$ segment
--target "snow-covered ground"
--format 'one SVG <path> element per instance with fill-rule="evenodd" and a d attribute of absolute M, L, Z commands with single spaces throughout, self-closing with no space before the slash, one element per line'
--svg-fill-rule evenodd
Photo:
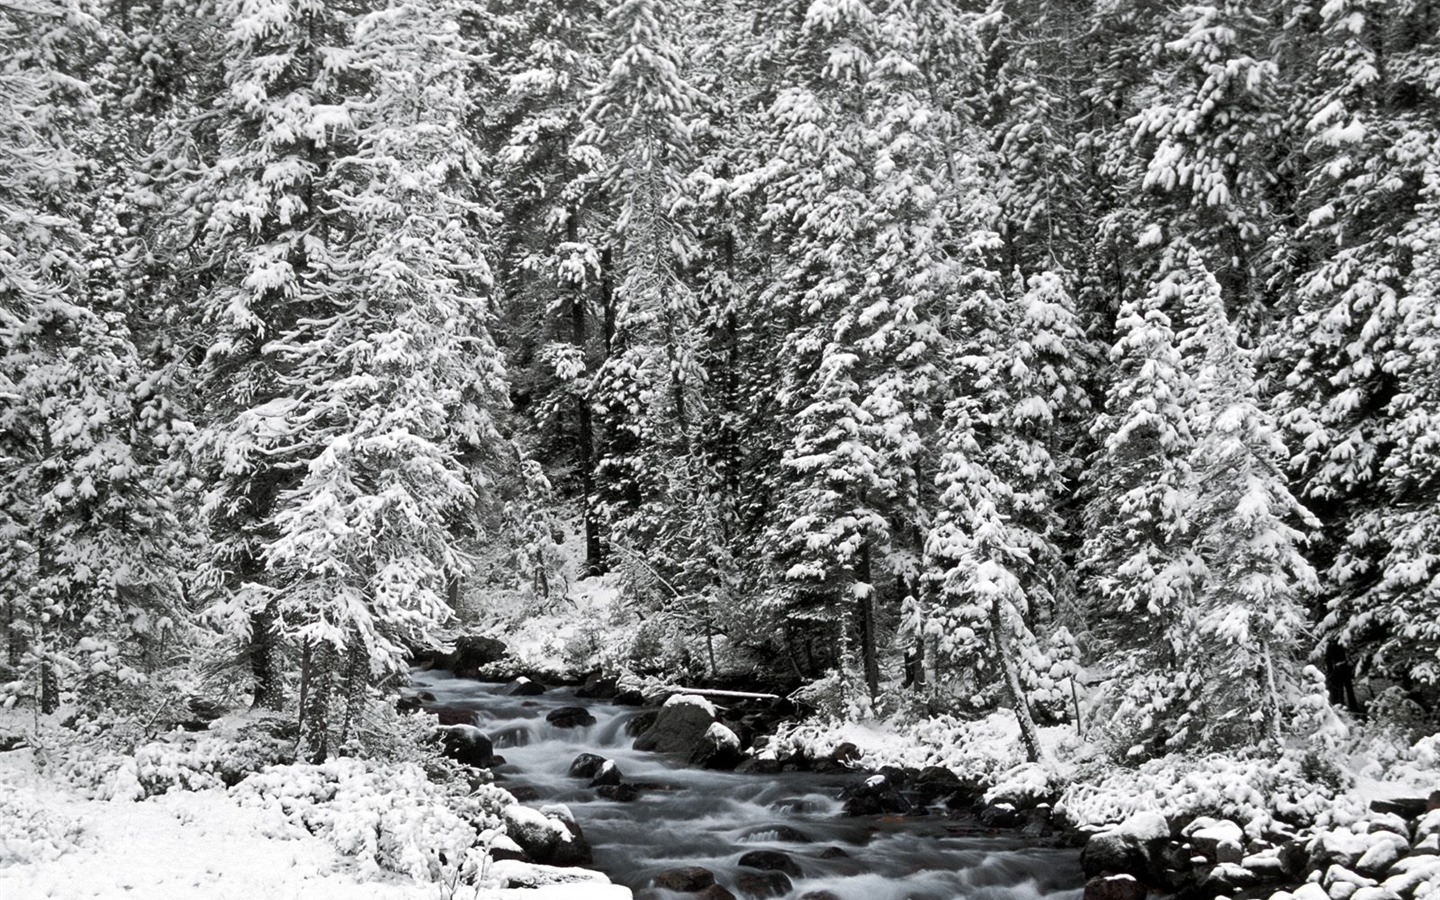
<path fill-rule="evenodd" d="M 602 882 L 548 886 L 530 890 L 496 890 L 429 882 L 360 866 L 353 857 L 342 856 L 328 839 L 295 828 L 278 833 L 273 809 L 242 802 L 227 790 L 175 791 L 141 801 L 91 799 L 37 772 L 30 750 L 0 752 L 0 899 L 17 900 L 100 898 L 107 900 L 256 900 L 468 900 L 472 898 L 528 898 L 532 900 L 629 900 L 629 890 Z"/>

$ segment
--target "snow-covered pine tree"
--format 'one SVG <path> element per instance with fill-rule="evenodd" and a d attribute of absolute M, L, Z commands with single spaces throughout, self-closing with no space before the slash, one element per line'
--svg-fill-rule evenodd
<path fill-rule="evenodd" d="M 1313 528 L 1317 521 L 1290 492 L 1283 468 L 1287 453 L 1276 422 L 1259 397 L 1249 353 L 1240 348 L 1224 308 L 1220 286 L 1198 255 L 1191 253 L 1182 289 L 1188 324 L 1179 344 L 1195 383 L 1198 401 L 1191 414 L 1194 443 L 1188 464 L 1194 478 L 1193 548 L 1205 568 L 1195 596 L 1192 641 L 1182 665 L 1191 672 L 1191 715 L 1182 716 L 1170 743 L 1224 746 L 1268 740 L 1278 747 L 1287 713 L 1302 690 L 1301 665 L 1310 647 L 1305 603 L 1318 587 L 1317 576 L 1301 550 L 1307 536 L 1299 528 Z"/>
<path fill-rule="evenodd" d="M 1040 704 L 1061 709 L 1078 654 L 1066 620 L 1073 621 L 1073 587 L 1067 579 L 1057 501 L 1066 494 L 1066 419 L 1089 404 L 1078 383 L 1074 351 L 1082 342 L 1071 302 L 1059 276 L 1046 271 L 1021 283 L 1008 298 L 995 280 L 975 285 L 961 313 L 969 327 L 952 367 L 959 384 L 942 423 L 944 445 L 937 480 L 943 490 L 939 514 L 926 542 L 926 562 L 933 593 L 927 629 L 938 638 L 942 665 L 972 694 L 990 694 L 1016 711 L 1028 756 L 1034 761 L 1041 754 L 1032 711 Z"/>
<path fill-rule="evenodd" d="M 794 475 L 783 484 L 773 538 L 786 582 L 782 604 L 792 621 L 823 623 L 823 629 L 807 626 L 805 640 L 851 649 L 870 694 L 878 691 L 881 618 L 893 619 L 913 583 L 922 519 L 919 497 L 931 429 L 931 409 L 942 386 L 938 365 L 945 339 L 936 326 L 954 274 L 948 251 L 965 216 L 957 213 L 952 167 L 961 165 L 952 112 L 936 105 L 916 61 L 922 47 L 912 4 L 896 3 L 875 10 L 863 2 L 813 3 L 784 22 L 765 54 L 783 62 L 785 79 L 768 111 L 770 139 L 758 168 L 741 179 L 741 190 L 761 193 L 767 242 L 785 261 L 764 295 L 772 316 L 787 323 L 779 399 L 792 423 L 784 464 Z"/>
<path fill-rule="evenodd" d="M 1195 384 L 1180 358 L 1170 312 L 1183 312 L 1186 269 L 1169 272 L 1144 298 L 1124 304 L 1116 325 L 1118 336 L 1110 355 L 1114 368 L 1103 412 L 1091 427 L 1100 446 L 1085 472 L 1086 535 L 1080 559 L 1098 656 L 1113 674 L 1113 703 L 1105 727 L 1128 747 L 1144 747 L 1147 740 L 1162 744 L 1173 721 L 1183 712 L 1182 698 L 1188 689 L 1180 677 L 1197 584 L 1203 568 L 1192 547 L 1191 520 L 1200 486 L 1190 468 L 1194 444 L 1189 415 L 1198 400 Z"/>
<path fill-rule="evenodd" d="M 606 251 L 607 224 L 604 218 L 598 153 L 580 140 L 590 93 L 601 78 L 607 4 L 593 0 L 508 0 L 490 4 L 496 15 L 491 61 L 502 89 L 479 114 L 497 167 L 496 205 L 501 214 L 494 240 L 497 300 L 505 329 L 516 410 L 533 420 L 536 440 L 531 455 L 552 469 L 558 495 L 579 498 L 586 550 L 585 572 L 598 575 L 606 566 L 606 543 L 595 489 L 600 437 L 591 401 L 594 377 L 608 354 L 612 325 L 613 266 Z"/>
<path fill-rule="evenodd" d="M 701 415 L 703 375 L 698 357 L 699 309 L 685 270 L 695 253 L 695 239 L 687 218 L 691 202 L 684 185 L 694 165 L 693 129 L 702 99 L 684 76 L 680 50 L 669 37 L 679 31 L 681 4 L 675 0 L 623 0 L 607 16 L 616 49 L 582 119 L 587 127 L 582 139 L 600 155 L 603 184 L 613 210 L 613 252 L 618 280 L 613 291 L 609 356 L 596 378 L 592 397 L 604 423 L 605 444 L 598 467 L 605 513 L 615 540 L 630 548 L 646 542 L 671 514 L 689 518 L 689 510 L 676 510 L 660 484 L 674 467 L 688 467 L 694 423 Z"/>
<path fill-rule="evenodd" d="M 322 758 L 356 721 L 363 687 L 403 666 L 407 643 L 426 642 L 451 612 L 444 600 L 446 580 L 465 569 L 457 529 L 472 523 L 501 444 L 492 416 L 505 400 L 504 369 L 489 333 L 488 274 L 479 243 L 490 216 L 474 197 L 480 157 L 466 129 L 475 54 L 457 24 L 464 5 L 396 2 L 342 11 L 312 0 L 276 0 L 265 4 L 221 3 L 217 10 L 227 30 L 227 90 L 217 105 L 229 114 L 197 195 L 209 201 L 197 249 L 208 276 L 195 304 L 213 334 L 202 373 L 209 419 L 194 451 L 214 477 L 206 505 L 218 552 L 211 565 L 221 581 L 213 614 L 262 645 L 261 629 L 301 656 L 302 728 L 307 755 Z M 277 688 L 257 666 L 256 702 L 274 702 Z M 342 677 L 348 689 L 342 709 L 333 691 Z"/>
<path fill-rule="evenodd" d="M 127 240 L 116 219 L 110 185 L 80 182 L 85 169 L 114 173 L 75 152 L 107 132 L 91 85 L 72 74 L 89 69 L 104 52 L 93 10 L 81 3 L 39 3 L 0 10 L 1 83 L 0 120 L 7 123 L 0 147 L 0 417 L 0 564 L 7 586 L 4 601 L 9 689 L 33 696 L 45 713 L 75 692 L 96 703 L 114 699 L 113 686 L 140 680 L 151 666 L 154 638 L 174 623 L 175 595 L 169 550 L 178 533 L 169 486 L 159 473 L 157 441 L 168 424 L 161 399 L 153 396 L 127 323 L 135 284 L 124 269 Z"/>
<path fill-rule="evenodd" d="M 1406 543 L 1404 513 L 1392 521 L 1392 511 L 1408 507 L 1408 496 L 1389 493 L 1406 480 L 1390 481 L 1388 456 L 1408 437 L 1400 381 L 1413 356 L 1398 343 L 1409 328 L 1401 311 L 1415 248 L 1409 237 L 1427 228 L 1422 193 L 1440 134 L 1440 98 L 1434 88 L 1440 28 L 1432 3 L 1337 0 L 1289 23 L 1289 29 L 1316 46 L 1315 63 L 1296 75 L 1304 90 L 1294 112 L 1304 122 L 1307 165 L 1298 189 L 1296 257 L 1309 263 L 1298 281 L 1284 331 L 1271 350 L 1291 367 L 1277 403 L 1294 456 L 1290 464 L 1303 498 L 1323 518 L 1314 558 L 1330 562 L 1324 572 L 1325 617 L 1322 638 L 1328 649 L 1345 649 L 1362 669 L 1383 649 L 1391 661 L 1410 656 L 1393 654 L 1413 625 L 1369 614 L 1379 596 L 1371 588 L 1387 577 L 1392 536 Z M 1404 678 L 1405 663 L 1384 671 Z"/>
<path fill-rule="evenodd" d="M 1404 237 L 1413 252 L 1412 268 L 1405 278 L 1396 311 L 1399 321 L 1393 349 L 1384 366 L 1394 379 L 1396 391 L 1386 410 L 1393 447 L 1382 466 L 1379 479 L 1388 503 L 1359 516 L 1359 527 L 1382 537 L 1384 550 L 1375 567 L 1377 575 L 1353 600 L 1335 604 L 1323 627 L 1350 647 L 1363 648 L 1375 671 L 1389 674 L 1434 697 L 1440 685 L 1440 517 L 1440 357 L 1440 211 L 1440 154 L 1432 143 L 1421 203 Z"/>
<path fill-rule="evenodd" d="M 1216 263 L 1215 277 L 1222 283 L 1227 302 L 1252 334 L 1270 314 L 1264 292 L 1270 280 L 1268 244 L 1283 246 L 1287 210 L 1277 209 L 1280 179 L 1290 167 L 1289 148 L 1295 144 L 1278 101 L 1283 89 L 1273 54 L 1265 4 L 1225 0 L 1211 4 L 1180 4 L 1162 16 L 1153 58 L 1145 60 L 1152 86 L 1136 98 L 1139 109 L 1130 120 L 1131 141 L 1144 168 L 1140 183 L 1128 185 L 1155 235 L 1148 243 L 1159 246 L 1177 240 L 1205 250 Z"/>

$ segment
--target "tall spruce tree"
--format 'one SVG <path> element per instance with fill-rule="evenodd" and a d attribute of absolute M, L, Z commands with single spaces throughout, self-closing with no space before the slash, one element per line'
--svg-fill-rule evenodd
<path fill-rule="evenodd" d="M 394 3 L 342 10 L 312 1 L 219 5 L 218 12 L 227 31 L 226 92 L 217 104 L 229 114 L 196 194 L 208 201 L 195 250 L 207 275 L 194 306 L 213 334 L 201 373 L 208 422 L 195 446 L 196 461 L 214 478 L 205 504 L 214 539 L 215 615 L 249 638 L 255 656 L 256 703 L 276 704 L 283 674 L 276 650 L 301 659 L 302 727 L 307 755 L 322 759 L 354 724 L 369 683 L 403 665 L 406 643 L 428 641 L 447 616 L 445 580 L 465 568 L 455 528 L 473 530 L 474 511 L 501 448 L 492 417 L 504 400 L 504 370 L 489 332 L 488 272 L 478 243 L 490 216 L 474 195 L 480 158 L 466 128 L 474 53 L 457 24 L 463 5 Z"/>

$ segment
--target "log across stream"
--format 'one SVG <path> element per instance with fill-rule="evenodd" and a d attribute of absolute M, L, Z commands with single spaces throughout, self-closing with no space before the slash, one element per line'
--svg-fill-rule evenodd
<path fill-rule="evenodd" d="M 495 770 L 500 783 L 535 804 L 566 803 L 595 851 L 593 867 L 645 897 L 687 896 L 652 890 L 657 879 L 686 867 L 703 867 L 738 897 L 756 896 L 752 868 L 740 865 L 740 857 L 753 850 L 779 851 L 792 861 L 789 898 L 838 898 L 842 900 L 1080 900 L 1083 878 L 1076 851 L 1034 844 L 1014 833 L 987 833 L 976 821 L 939 815 L 894 817 L 845 817 L 838 794 L 858 776 L 791 772 L 767 775 L 698 770 L 660 754 L 634 750 L 625 726 L 638 710 L 576 698 L 573 691 L 557 688 L 535 697 L 506 696 L 501 685 L 465 680 L 439 671 L 416 673 L 413 686 L 436 696 L 430 708 L 470 711 L 507 762 Z M 594 753 L 615 761 L 628 783 L 642 786 L 637 798 L 626 802 L 603 799 L 585 781 L 566 774 L 580 753 Z M 560 728 L 546 721 L 546 715 L 561 706 L 586 706 L 597 721 L 591 726 Z"/>

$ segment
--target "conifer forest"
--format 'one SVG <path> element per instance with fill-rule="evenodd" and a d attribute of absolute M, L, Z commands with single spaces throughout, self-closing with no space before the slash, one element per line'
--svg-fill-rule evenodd
<path fill-rule="evenodd" d="M 334 835 L 354 809 L 305 819 L 304 837 L 427 885 L 366 898 L 509 896 L 503 865 L 550 865 L 523 837 L 540 813 L 515 806 L 503 761 L 463 760 L 464 728 L 429 708 L 464 679 L 588 687 L 653 705 L 678 692 L 718 716 L 707 736 L 744 771 L 949 767 L 987 808 L 1055 809 L 1055 832 L 1150 839 L 1148 814 L 1215 866 L 1183 884 L 1150 866 L 1085 865 L 1085 900 L 1144 900 L 1102 891 L 1127 870 L 1158 895 L 1350 900 L 1303 867 L 1272 883 L 1251 858 L 1308 839 L 1310 867 L 1356 869 L 1379 900 L 1439 900 L 1439 812 L 1440 766 L 1440 0 L 0 0 L 0 761 L 0 813 L 52 853 L 0 840 L 0 896 L 39 897 L 44 872 L 104 843 L 69 840 L 47 798 L 201 796 L 258 809 L 309 777 L 432 803 L 424 834 L 381 821 L 379 849 L 356 850 Z M 602 881 L 543 897 L 692 896 L 650 869 L 636 881 L 594 840 Z M 1325 852 L 1384 831 L 1379 815 L 1396 815 L 1404 847 L 1382 868 Z M 771 894 L 711 863 L 727 896 L 881 897 L 824 880 Z M 742 728 L 729 699 L 781 698 Z M 1241 853 L 1254 882 L 1211 883 Z M 1232 861 L 1208 832 L 1245 829 Z"/>

